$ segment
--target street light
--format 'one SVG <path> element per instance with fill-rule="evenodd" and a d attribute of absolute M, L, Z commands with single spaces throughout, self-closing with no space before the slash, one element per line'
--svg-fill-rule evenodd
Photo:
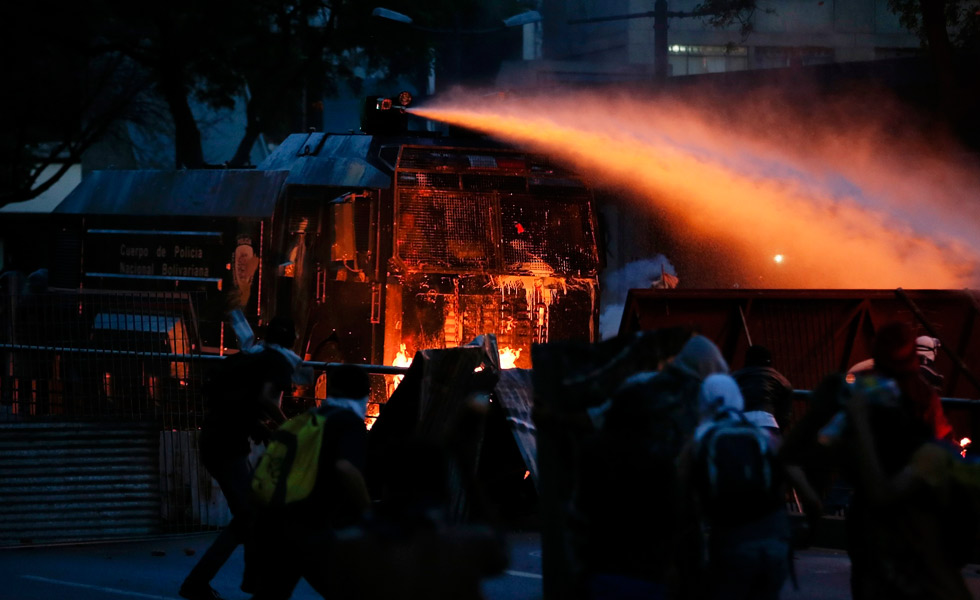
<path fill-rule="evenodd" d="M 430 28 L 417 25 L 411 17 L 393 10 L 381 7 L 377 7 L 372 10 L 372 16 L 389 20 L 409 25 L 416 29 L 427 32 L 453 34 L 459 33 L 476 34 L 497 32 L 507 28 L 526 25 L 542 21 L 542 16 L 538 11 L 530 10 L 512 16 L 502 20 L 500 26 L 489 28 L 461 30 L 457 28 L 448 29 L 444 28 Z"/>
<path fill-rule="evenodd" d="M 407 24 L 412 24 L 413 20 L 406 15 L 392 10 L 380 7 L 378 7 L 372 10 L 372 16 L 383 18 Z"/>
<path fill-rule="evenodd" d="M 502 20 L 505 27 L 521 26 L 534 23 L 541 22 L 542 18 L 541 14 L 537 11 L 533 10 L 529 10 Z"/>

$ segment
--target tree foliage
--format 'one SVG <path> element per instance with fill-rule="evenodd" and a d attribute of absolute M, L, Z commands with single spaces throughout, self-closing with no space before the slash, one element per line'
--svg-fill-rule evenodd
<path fill-rule="evenodd" d="M 925 45 L 934 46 L 947 43 L 942 38 L 946 38 L 951 46 L 959 50 L 974 53 L 980 52 L 980 0 L 889 0 L 889 7 L 899 15 L 902 25 L 911 31 L 917 32 Z"/>
<path fill-rule="evenodd" d="M 939 84 L 939 103 L 941 109 L 954 124 L 963 130 L 961 136 L 972 143 L 980 142 L 980 115 L 976 112 L 980 105 L 980 84 L 976 75 L 980 53 L 980 0 L 889 0 L 889 6 L 899 14 L 902 24 L 917 33 L 931 56 Z M 964 68 L 962 57 L 967 57 Z"/>
<path fill-rule="evenodd" d="M 176 168 L 196 168 L 205 166 L 199 129 L 189 101 L 192 95 L 216 108 L 234 106 L 235 98 L 244 87 L 245 81 L 239 66 L 241 48 L 248 45 L 253 38 L 257 15 L 252 3 L 238 3 L 227 0 L 172 0 L 166 3 L 135 3 L 119 0 L 104 0 L 106 16 L 102 34 L 104 51 L 120 53 L 139 64 L 153 84 L 155 92 L 167 103 L 173 124 L 176 150 L 175 163 Z"/>
<path fill-rule="evenodd" d="M 29 3 L 5 3 L 0 10 L 0 45 L 4 57 L 7 82 L 0 92 L 3 109 L 0 113 L 0 205 L 31 199 L 47 190 L 118 120 L 134 114 L 139 108 L 133 101 L 149 84 L 136 64 L 120 53 L 102 50 L 99 32 L 104 13 L 85 7 L 41 0 Z"/>
<path fill-rule="evenodd" d="M 722 28 L 737 24 L 742 35 L 746 36 L 754 30 L 753 18 L 758 9 L 756 0 L 705 0 L 695 7 L 694 13 L 701 16 L 706 23 L 713 27 Z M 770 13 L 775 11 L 771 8 L 762 8 L 763 12 Z"/>
<path fill-rule="evenodd" d="M 248 129 L 243 132 L 242 152 L 231 158 L 237 164 L 247 163 L 247 152 L 259 131 L 296 131 L 307 123 L 318 123 L 316 110 L 321 90 L 330 90 L 333 80 L 355 76 L 353 64 L 364 60 L 362 47 L 377 24 L 370 19 L 370 4 L 356 0 L 259 0 L 243 3 L 226 0 L 175 0 L 165 3 L 135 3 L 118 0 L 94 0 L 72 4 L 41 0 L 30 2 L 9 2 L 0 7 L 0 38 L 8 84 L 0 90 L 4 108 L 0 115 L 0 204 L 30 199 L 48 189 L 81 155 L 119 122 L 152 120 L 145 112 L 147 94 L 163 99 L 173 126 L 176 150 L 175 167 L 205 167 L 200 134 L 190 103 L 191 97 L 217 108 L 233 106 L 244 94 L 248 97 Z M 51 165 L 59 167 L 54 176 L 42 176 Z M 425 50 L 417 42 L 406 47 Z"/>
<path fill-rule="evenodd" d="M 393 78 L 398 75 L 421 76 L 427 69 L 432 52 L 442 50 L 438 37 L 409 27 L 390 27 L 371 16 L 372 4 L 361 0 L 258 0 L 248 3 L 235 3 L 224 0 L 181 0 L 148 12 L 117 0 L 111 0 L 120 25 L 116 35 L 121 50 L 151 71 L 160 94 L 167 100 L 175 127 L 178 167 L 205 167 L 200 146 L 200 136 L 186 100 L 191 92 L 214 107 L 230 106 L 236 97 L 247 95 L 247 124 L 234 156 L 227 159 L 230 166 L 247 166 L 251 147 L 262 132 L 275 138 L 321 124 L 322 95 L 337 90 L 337 81 L 346 81 L 356 90 L 367 73 Z M 485 1 L 428 0 L 412 2 L 393 2 L 390 6 L 410 12 L 421 23 L 479 23 L 508 16 L 507 10 L 522 5 L 509 0 Z M 175 45 L 172 34 L 179 31 L 180 43 Z"/>

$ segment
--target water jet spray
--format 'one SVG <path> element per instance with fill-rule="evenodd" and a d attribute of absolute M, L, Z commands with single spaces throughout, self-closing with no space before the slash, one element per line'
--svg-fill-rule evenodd
<path fill-rule="evenodd" d="M 760 274 L 748 282 L 753 287 L 836 288 L 959 288 L 976 286 L 980 275 L 978 196 L 980 180 L 976 172 L 944 160 L 943 156 L 908 139 L 892 138 L 871 120 L 849 122 L 805 120 L 775 99 L 749 99 L 720 118 L 719 113 L 675 100 L 627 94 L 617 96 L 577 91 L 480 103 L 461 95 L 411 111 L 420 116 L 473 129 L 560 159 L 600 182 L 626 188 L 669 216 L 670 227 L 684 236 L 708 239 L 736 256 L 745 273 Z M 773 258 L 778 247 L 780 256 L 793 256 L 792 266 Z M 911 169 L 910 156 L 919 167 Z"/>

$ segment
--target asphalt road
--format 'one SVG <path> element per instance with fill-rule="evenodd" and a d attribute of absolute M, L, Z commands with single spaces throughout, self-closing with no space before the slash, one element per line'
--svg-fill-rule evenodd
<path fill-rule="evenodd" d="M 180 600 L 177 590 L 181 581 L 213 538 L 213 534 L 82 545 L 0 550 L 0 600 L 42 600 L 68 598 L 75 600 L 122 600 L 127 599 Z M 850 598 L 848 583 L 849 562 L 842 551 L 811 549 L 798 553 L 795 563 L 800 589 L 795 591 L 788 583 L 783 595 L 784 600 L 842 600 Z M 536 534 L 511 535 L 511 562 L 506 573 L 483 583 L 487 600 L 529 600 L 542 598 L 540 546 Z M 243 569 L 242 552 L 239 548 L 212 584 L 228 600 L 243 600 L 249 597 L 238 589 Z M 980 574 L 976 565 L 972 565 L 963 571 L 975 598 L 980 598 Z M 302 581 L 293 596 L 297 600 L 310 600 L 320 597 Z"/>

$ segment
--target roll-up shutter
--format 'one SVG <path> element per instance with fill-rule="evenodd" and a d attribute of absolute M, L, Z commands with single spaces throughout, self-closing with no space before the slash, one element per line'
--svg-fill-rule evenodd
<path fill-rule="evenodd" d="M 8 546 L 138 536 L 159 533 L 161 529 L 158 450 L 159 444 L 159 427 L 147 424 L 119 423 L 105 424 L 60 422 L 0 423 L 0 546 Z"/>

